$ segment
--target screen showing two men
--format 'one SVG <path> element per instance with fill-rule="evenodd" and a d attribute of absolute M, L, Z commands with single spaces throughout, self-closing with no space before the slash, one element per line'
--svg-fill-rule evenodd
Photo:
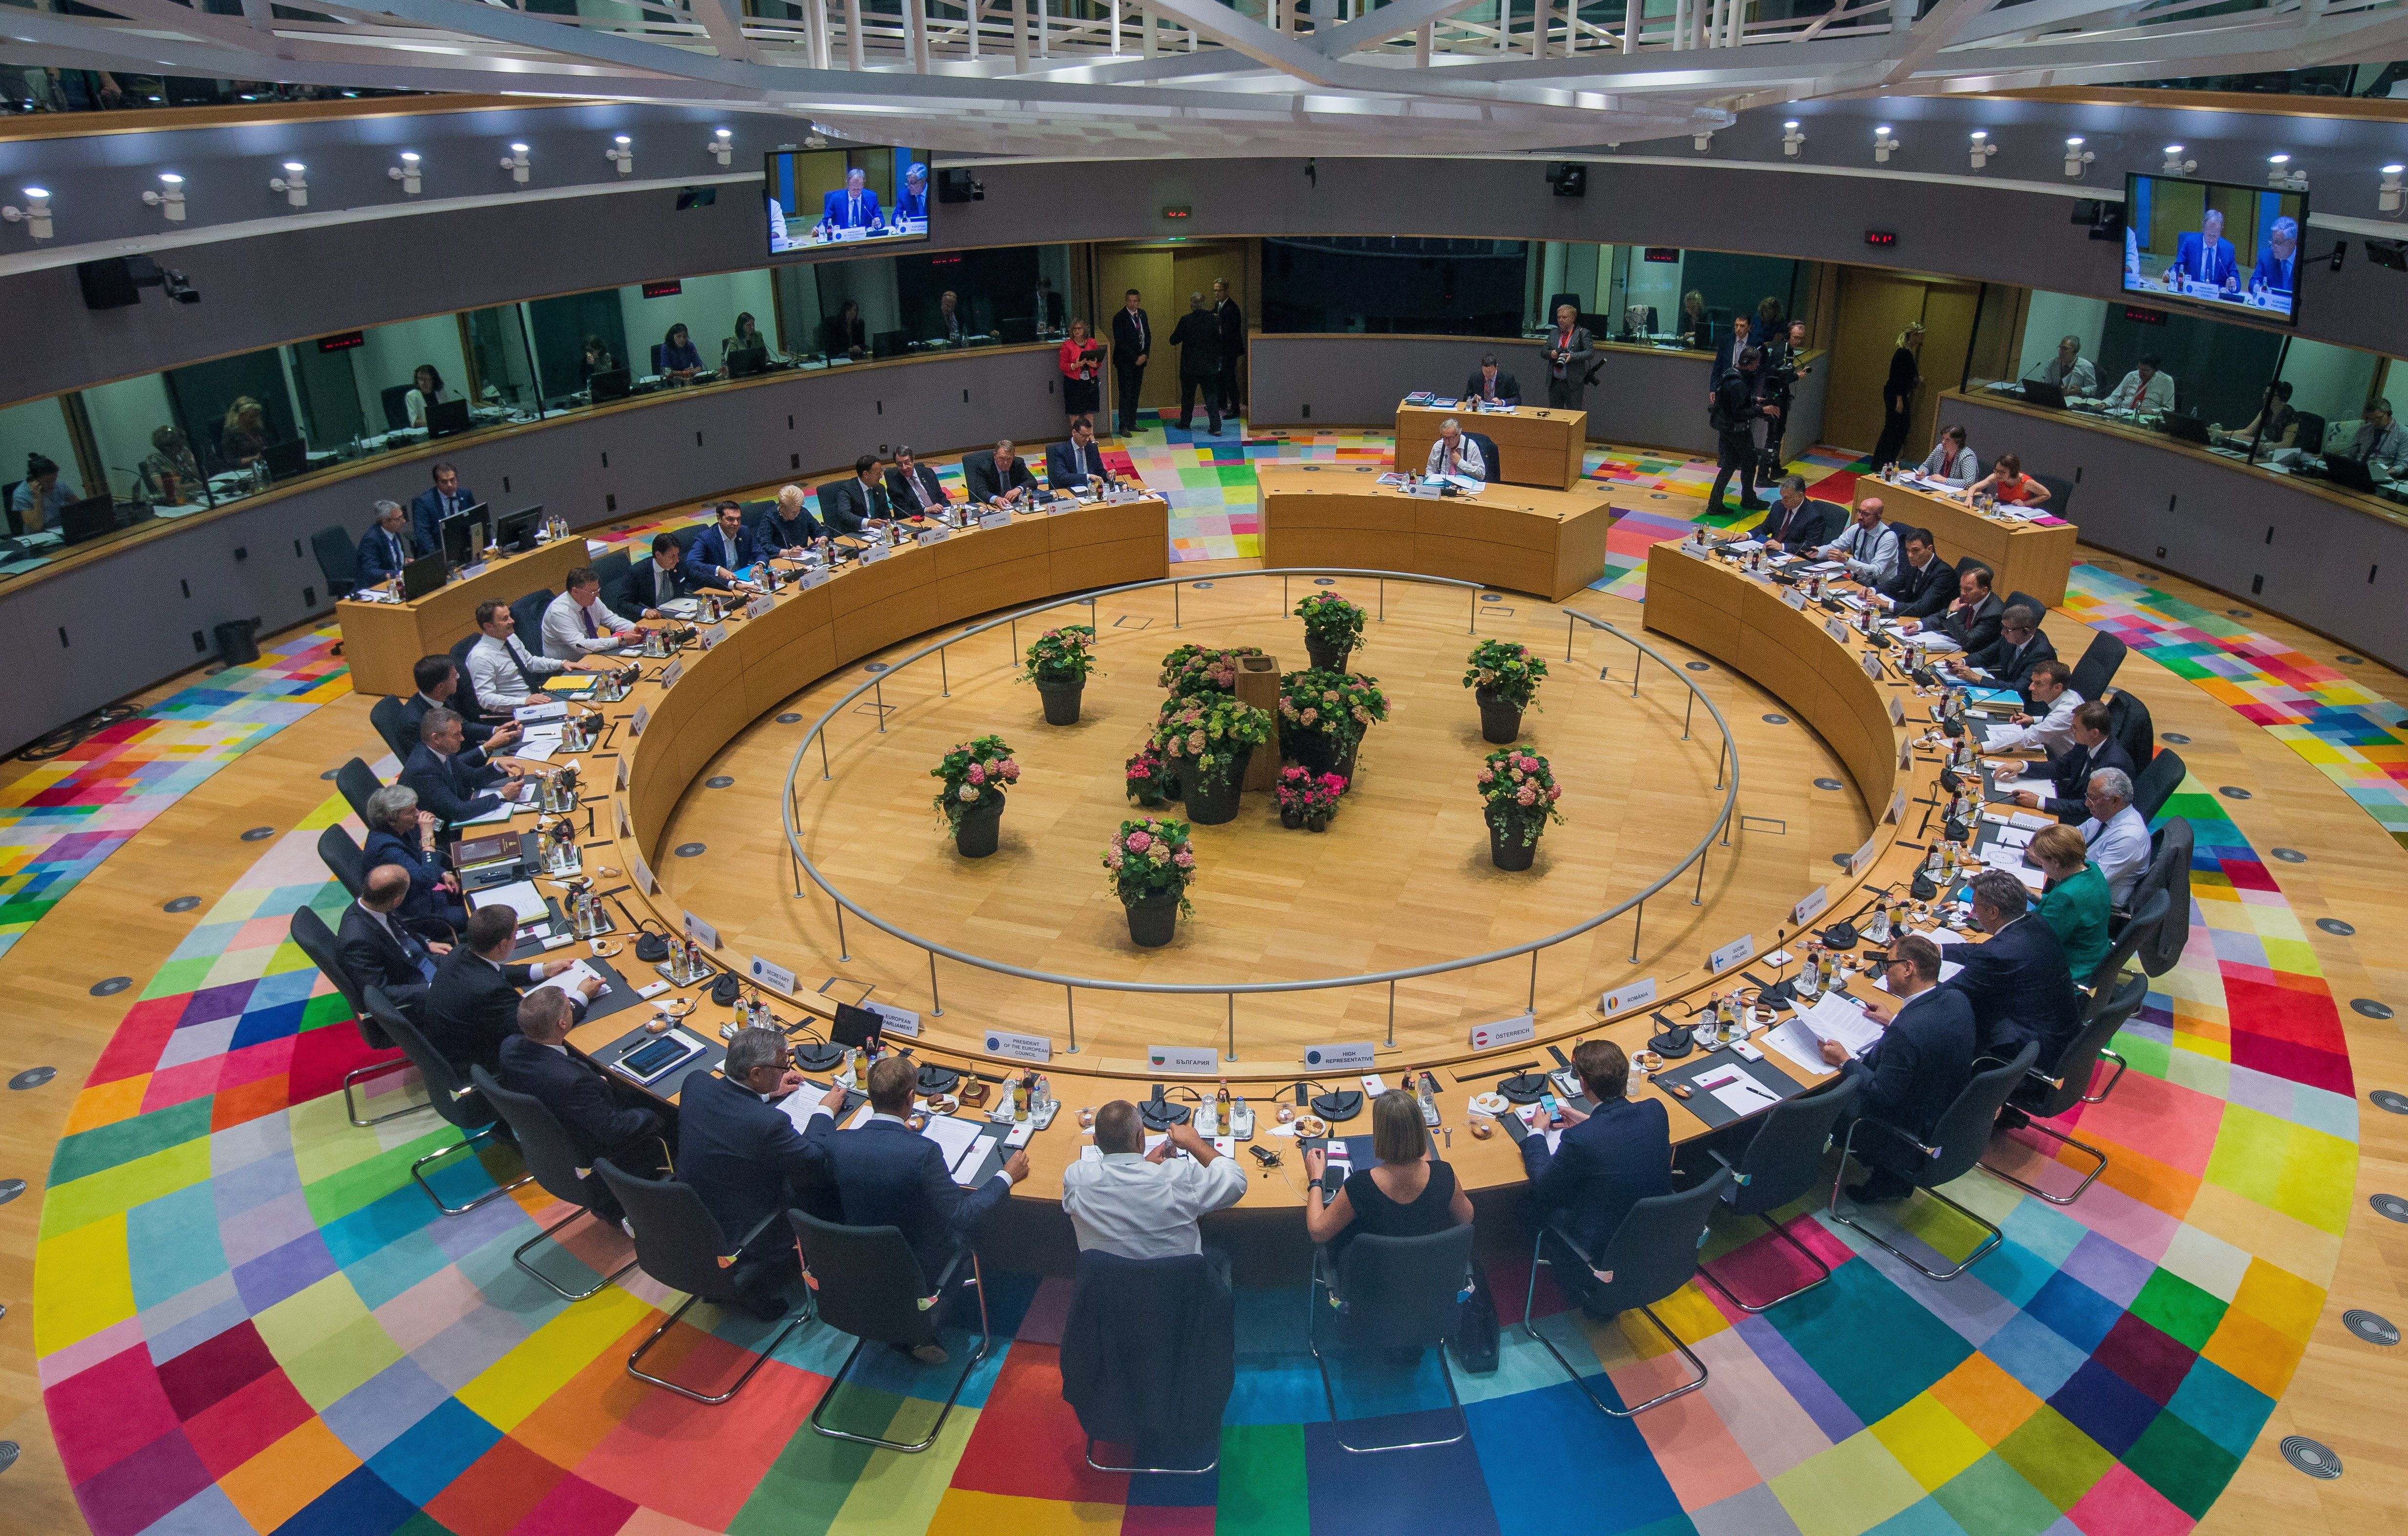
<path fill-rule="evenodd" d="M 2296 323 L 2307 201 L 2304 193 L 2135 174 L 2127 177 L 2124 292 L 2154 298 L 2169 297 L 2245 309 L 2269 319 Z"/>
<path fill-rule="evenodd" d="M 766 197 L 770 253 L 782 254 L 845 242 L 922 240 L 929 235 L 930 175 L 924 150 L 878 149 L 774 151 L 766 156 Z"/>

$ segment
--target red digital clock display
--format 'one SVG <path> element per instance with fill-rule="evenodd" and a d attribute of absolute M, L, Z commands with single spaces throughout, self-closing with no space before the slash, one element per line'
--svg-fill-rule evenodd
<path fill-rule="evenodd" d="M 1865 235 L 1865 242 L 1870 246 L 1880 248 L 1887 248 L 1896 246 L 1898 237 L 1895 231 L 1876 230 L 1868 230 Z"/>

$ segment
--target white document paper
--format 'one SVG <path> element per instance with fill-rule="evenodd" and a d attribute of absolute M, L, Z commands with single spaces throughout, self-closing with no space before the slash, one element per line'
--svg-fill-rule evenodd
<path fill-rule="evenodd" d="M 1513 1112 L 1518 1114 L 1525 1127 L 1532 1129 L 1533 1134 L 1537 1134 L 1534 1124 L 1539 1109 L 1537 1105 L 1517 1106 Z M 1544 1132 L 1545 1144 L 1551 1156 L 1557 1151 L 1563 1132 L 1563 1128 L 1550 1128 Z"/>
<path fill-rule="evenodd" d="M 479 908 L 497 904 L 507 906 L 512 910 L 522 924 L 550 915 L 548 904 L 533 882 L 523 880 L 486 889 L 475 895 L 474 903 Z"/>
<path fill-rule="evenodd" d="M 1994 780 L 1993 786 L 1997 792 L 2009 796 L 2026 792 L 2032 793 L 2044 798 L 2054 797 L 2057 786 L 2052 780 L 2021 778 L 2011 780 Z"/>
<path fill-rule="evenodd" d="M 1714 1098 L 1738 1114 L 1745 1116 L 1780 1104 L 1780 1097 L 1734 1067 L 1723 1074 L 1710 1074 L 1695 1080 L 1696 1085 L 1708 1091 Z"/>
<path fill-rule="evenodd" d="M 2014 744 L 2024 735 L 2024 727 L 2008 725 L 1991 725 L 1985 728 L 1984 741 L 1985 749 L 1993 751 L 2020 750 Z"/>
<path fill-rule="evenodd" d="M 1857 1005 L 1826 993 L 1812 1008 L 1802 1012 L 1798 1017 L 1818 1040 L 1833 1040 L 1844 1046 L 1852 1055 L 1859 1055 L 1881 1039 L 1882 1029 Z"/>
<path fill-rule="evenodd" d="M 1806 1025 L 1793 1017 L 1774 1026 L 1764 1035 L 1764 1043 L 1778 1051 L 1807 1070 L 1818 1074 L 1831 1070 L 1829 1065 L 1822 1059 L 1819 1049 L 1819 1040 Z"/>
<path fill-rule="evenodd" d="M 582 959 L 572 962 L 568 969 L 537 984 L 530 992 L 552 988 L 573 996 L 577 987 L 584 981 L 590 979 L 600 984 L 607 985 L 604 978 Z"/>

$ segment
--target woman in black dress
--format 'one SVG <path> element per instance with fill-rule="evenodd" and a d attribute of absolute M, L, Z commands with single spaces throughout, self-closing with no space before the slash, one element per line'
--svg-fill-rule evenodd
<path fill-rule="evenodd" d="M 1437 1158 L 1416 1098 L 1399 1088 L 1380 1095 L 1372 1106 L 1374 1168 L 1353 1170 L 1335 1198 L 1325 1199 L 1321 1179 L 1327 1160 L 1322 1149 L 1308 1149 L 1303 1161 L 1312 1184 L 1307 1193 L 1307 1229 L 1313 1242 L 1330 1245 L 1333 1263 L 1355 1233 L 1398 1237 L 1424 1236 L 1473 1221 L 1473 1208 L 1448 1164 Z"/>
<path fill-rule="evenodd" d="M 1919 352 L 1924 337 L 1924 327 L 1919 322 L 1910 323 L 1899 337 L 1883 392 L 1885 424 L 1870 466 L 1874 473 L 1896 461 L 1906 441 L 1914 398 L 1920 386 Z"/>

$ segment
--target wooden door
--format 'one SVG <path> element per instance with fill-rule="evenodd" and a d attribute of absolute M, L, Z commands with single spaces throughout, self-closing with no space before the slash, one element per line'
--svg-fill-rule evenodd
<path fill-rule="evenodd" d="M 1212 282 L 1226 280 L 1250 328 L 1256 323 L 1250 280 L 1251 266 L 1246 241 L 1223 241 L 1176 247 L 1172 263 L 1172 289 L 1163 324 L 1166 337 L 1186 310 L 1188 294 L 1201 292 L 1208 309 L 1213 302 Z M 1161 403 L 1176 408 L 1176 349 L 1166 350 L 1166 393 Z M 1150 379 L 1146 399 L 1154 400 Z"/>
<path fill-rule="evenodd" d="M 1848 268 L 1842 272 L 1838 310 L 1829 343 L 1831 371 L 1827 392 L 1823 438 L 1834 445 L 1869 452 L 1879 439 L 1884 419 L 1882 396 L 1897 338 L 1906 325 L 1922 318 L 1925 285 L 1912 279 L 1870 269 Z"/>
<path fill-rule="evenodd" d="M 1924 386 L 1915 402 L 1907 444 L 1901 454 L 1909 463 L 1918 462 L 1929 452 L 1938 433 L 1937 414 L 1940 393 L 1956 387 L 1962 380 L 1972 341 L 1978 305 L 1978 289 L 1971 285 L 1926 282 L 1923 317 L 1926 332 L 1921 359 Z M 1972 445 L 1985 464 L 1998 452 L 1998 445 Z"/>
<path fill-rule="evenodd" d="M 1098 248 L 1098 326 L 1108 346 L 1111 343 L 1111 315 L 1122 309 L 1126 289 L 1138 288 L 1155 337 L 1140 399 L 1142 407 L 1175 404 L 1176 379 L 1175 353 L 1167 346 L 1167 337 L 1185 305 L 1182 296 L 1173 307 L 1173 248 L 1107 245 Z M 1111 371 L 1108 367 L 1107 407 L 1111 406 Z"/>

